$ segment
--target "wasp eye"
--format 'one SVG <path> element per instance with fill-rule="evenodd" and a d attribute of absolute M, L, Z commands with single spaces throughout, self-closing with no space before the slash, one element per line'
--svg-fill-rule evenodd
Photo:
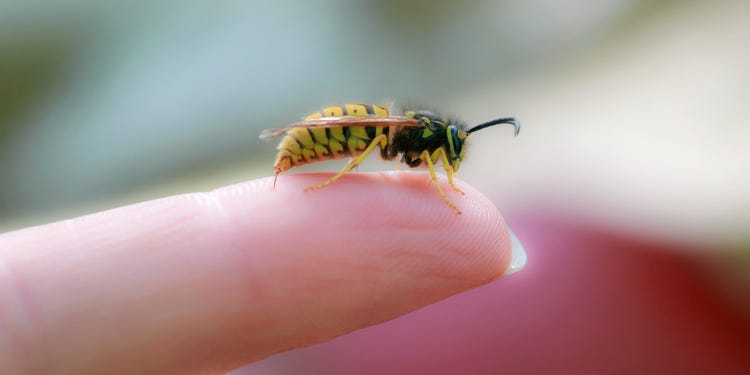
<path fill-rule="evenodd" d="M 450 126 L 451 142 L 452 150 L 452 154 L 451 156 L 453 160 L 460 158 L 461 151 L 463 142 L 463 138 L 460 136 L 462 132 L 458 128 L 454 126 Z"/>

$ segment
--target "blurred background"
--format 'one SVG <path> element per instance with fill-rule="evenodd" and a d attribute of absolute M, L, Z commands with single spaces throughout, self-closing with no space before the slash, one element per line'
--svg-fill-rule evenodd
<path fill-rule="evenodd" d="M 206 3 L 162 1 L 100 2 L 0 1 L 0 233 L 162 196 L 213 188 L 271 174 L 276 145 L 258 141 L 259 130 L 292 122 L 324 105 L 349 102 L 388 104 L 391 100 L 423 103 L 460 117 L 470 124 L 502 116 L 518 116 L 524 126 L 518 139 L 509 128 L 495 127 L 476 134 L 459 176 L 492 198 L 526 247 L 529 262 L 523 272 L 384 324 L 365 329 L 324 344 L 281 354 L 235 371 L 239 374 L 334 373 L 750 373 L 750 126 L 750 5 L 747 1 L 545 0 L 519 1 L 272 1 Z M 363 170 L 394 169 L 395 165 L 372 161 Z M 302 170 L 336 170 L 342 165 L 331 162 Z"/>

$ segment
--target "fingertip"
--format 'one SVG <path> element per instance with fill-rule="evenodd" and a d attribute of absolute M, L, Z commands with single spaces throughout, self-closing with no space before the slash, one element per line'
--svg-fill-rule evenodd
<path fill-rule="evenodd" d="M 495 205 L 485 196 L 464 182 L 457 180 L 457 185 L 465 194 L 457 194 L 449 188 L 443 176 L 439 177 L 447 197 L 463 212 L 459 215 L 443 201 L 428 174 L 417 172 L 382 172 L 378 173 L 359 173 L 346 175 L 330 186 L 312 191 L 304 191 L 307 187 L 315 185 L 331 177 L 330 173 L 318 173 L 287 175 L 278 180 L 274 189 L 272 177 L 220 189 L 217 193 L 225 203 L 224 207 L 235 207 L 233 215 L 238 227 L 246 228 L 248 237 L 274 237 L 275 247 L 287 246 L 286 241 L 303 238 L 330 243 L 332 247 L 342 244 L 382 243 L 383 248 L 419 250 L 436 257 L 443 253 L 461 255 L 441 269 L 456 277 L 463 277 L 473 285 L 499 278 L 509 267 L 511 256 L 511 242 L 506 224 Z M 244 196 L 243 192 L 252 192 L 253 204 L 249 205 Z M 273 227 L 276 222 L 283 223 L 281 227 Z"/>

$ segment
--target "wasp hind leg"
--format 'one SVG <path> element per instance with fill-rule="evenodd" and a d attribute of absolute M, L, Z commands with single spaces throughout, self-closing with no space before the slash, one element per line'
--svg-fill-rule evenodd
<path fill-rule="evenodd" d="M 456 187 L 453 179 L 456 173 L 451 164 L 450 164 L 445 151 L 443 148 L 439 148 L 435 150 L 431 156 L 431 160 L 434 165 L 437 161 L 440 158 L 445 171 L 447 176 L 448 182 L 451 188 L 455 191 L 462 195 L 466 195 L 463 191 Z"/>
<path fill-rule="evenodd" d="M 447 197 L 440 186 L 436 175 L 433 161 L 429 151 L 425 150 L 420 155 L 420 159 L 424 160 L 428 166 L 431 178 L 439 193 L 445 203 L 459 214 L 461 214 L 461 212 Z M 449 179 L 450 182 L 450 176 Z"/>
<path fill-rule="evenodd" d="M 373 139 L 370 143 L 359 156 L 355 157 L 337 174 L 333 177 L 323 183 L 306 188 L 305 191 L 310 191 L 322 188 L 334 182 L 340 178 L 348 172 L 359 165 L 378 145 L 385 145 L 387 141 L 387 135 L 381 134 Z"/>

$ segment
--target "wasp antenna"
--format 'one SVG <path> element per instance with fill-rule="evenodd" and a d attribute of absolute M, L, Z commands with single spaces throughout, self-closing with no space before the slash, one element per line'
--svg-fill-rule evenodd
<path fill-rule="evenodd" d="M 521 125 L 519 121 L 518 121 L 513 117 L 504 117 L 506 118 L 501 118 L 482 123 L 473 127 L 466 132 L 470 133 L 492 126 L 502 124 L 512 124 L 514 127 L 514 136 L 517 136 L 519 134 Z"/>

